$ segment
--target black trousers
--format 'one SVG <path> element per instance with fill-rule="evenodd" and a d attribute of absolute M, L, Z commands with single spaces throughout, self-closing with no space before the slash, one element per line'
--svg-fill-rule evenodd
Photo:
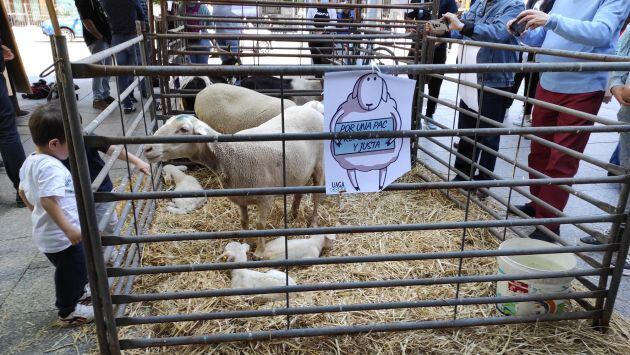
<path fill-rule="evenodd" d="M 536 95 L 536 91 L 540 78 L 540 74 L 536 72 L 530 73 L 515 73 L 515 82 L 513 86 L 510 91 L 515 94 L 517 93 L 524 79 L 525 85 L 524 95 L 534 99 Z M 531 115 L 533 106 L 531 103 L 524 103 L 524 115 Z M 535 62 L 535 56 L 530 54 L 527 61 L 529 63 Z M 513 100 L 510 100 L 508 108 L 512 106 Z"/>
<path fill-rule="evenodd" d="M 445 64 L 447 57 L 447 48 L 446 44 L 442 44 L 435 48 L 433 57 L 432 64 Z M 443 79 L 431 78 L 428 79 L 428 83 L 429 95 L 438 99 Z M 433 117 L 434 113 L 435 114 L 437 103 L 431 100 L 427 100 L 426 112 L 426 116 Z M 414 51 L 410 51 L 408 54 L 408 57 L 414 58 Z M 413 79 L 413 75 L 408 75 L 410 79 Z M 417 97 L 417 91 L 414 95 L 414 98 Z M 412 47 L 414 47 L 416 45 L 412 44 Z"/>
<path fill-rule="evenodd" d="M 502 123 L 509 103 L 509 99 L 492 93 L 484 92 L 483 97 L 480 103 L 481 111 L 481 115 L 489 118 L 497 122 Z M 475 150 L 473 143 L 460 139 L 457 152 L 479 164 L 488 170 L 493 171 L 496 163 L 496 156 L 487 152 L 483 151 L 478 146 Z M 491 149 L 498 151 L 500 143 L 500 135 L 494 136 L 478 136 L 475 140 L 475 136 L 468 136 L 477 142 L 486 146 Z M 478 117 L 459 113 L 458 129 L 467 129 L 476 128 Z M 471 171 L 471 164 L 458 157 L 457 156 L 454 167 L 468 176 Z M 493 126 L 480 120 L 478 128 L 493 128 Z M 459 106 L 464 109 L 473 111 L 461 100 Z M 486 174 L 480 173 L 477 179 L 490 179 Z M 505 88 L 497 88 L 497 89 L 510 92 L 511 87 Z M 472 169 L 473 177 L 476 169 Z M 479 96 L 483 95 L 479 92 Z"/>
<path fill-rule="evenodd" d="M 25 159 L 25 154 L 16 125 L 15 116 L 13 105 L 8 94 L 7 84 L 2 73 L 0 73 L 0 153 L 8 176 L 17 191 L 19 182 L 19 171 Z"/>
<path fill-rule="evenodd" d="M 333 62 L 329 59 L 333 57 L 333 49 L 330 47 L 335 46 L 331 43 L 325 42 L 308 42 L 311 54 L 320 56 L 312 58 L 313 64 L 330 64 Z M 321 75 L 316 75 L 317 78 L 321 78 Z M 326 57 L 321 55 L 329 55 Z"/>
<path fill-rule="evenodd" d="M 83 247 L 81 243 L 71 246 L 64 250 L 56 253 L 45 253 L 46 256 L 55 267 L 54 277 L 56 300 L 55 304 L 58 309 L 58 316 L 65 317 L 72 313 L 84 292 L 84 288 L 88 281 Z"/>
<path fill-rule="evenodd" d="M 443 64 L 446 62 L 447 52 L 447 47 L 445 43 L 441 45 L 436 47 L 434 51 L 433 64 Z M 428 82 L 429 95 L 437 99 L 439 96 L 442 83 L 442 79 L 435 78 L 431 77 Z M 433 117 L 436 110 L 437 103 L 435 101 L 427 100 L 426 116 Z"/>

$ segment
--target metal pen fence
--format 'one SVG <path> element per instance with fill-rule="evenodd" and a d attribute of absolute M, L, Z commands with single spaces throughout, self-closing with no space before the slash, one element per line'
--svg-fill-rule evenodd
<path fill-rule="evenodd" d="M 64 37 L 56 36 L 52 40 L 70 150 L 70 157 L 85 243 L 100 351 L 105 354 L 116 354 L 125 349 L 320 336 L 583 319 L 592 319 L 594 326 L 605 328 L 609 325 L 623 270 L 623 263 L 610 264 L 613 259 L 625 260 L 630 242 L 630 231 L 619 234 L 620 227 L 630 216 L 624 213 L 630 189 L 628 170 L 540 138 L 541 134 L 630 132 L 630 126 L 616 120 L 580 112 L 518 94 L 510 93 L 460 79 L 460 73 L 512 72 L 516 73 L 630 70 L 630 62 L 625 58 L 430 37 L 423 34 L 421 21 L 395 21 L 361 16 L 371 8 L 408 9 L 412 7 L 432 8 L 435 15 L 438 2 L 426 2 L 419 5 L 323 4 L 241 0 L 237 1 L 201 1 L 205 3 L 304 8 L 315 6 L 338 8 L 351 7 L 359 14 L 351 27 L 356 27 L 355 34 L 311 33 L 313 22 L 305 19 L 279 18 L 288 25 L 285 33 L 272 33 L 264 19 L 193 17 L 198 20 L 255 24 L 252 33 L 223 34 L 186 32 L 184 22 L 192 18 L 167 12 L 166 1 L 161 1 L 162 15 L 151 19 L 151 27 L 157 29 L 108 50 L 73 63 L 69 61 Z M 284 217 L 287 213 L 286 199 L 289 195 L 326 192 L 323 186 L 260 186 L 253 188 L 212 189 L 186 192 L 164 191 L 158 179 L 162 166 L 153 166 L 151 180 L 128 167 L 128 173 L 115 192 L 94 192 L 113 164 L 112 158 L 95 181 L 90 181 L 85 146 L 118 145 L 117 152 L 150 143 L 207 143 L 281 141 L 377 138 L 401 137 L 412 138 L 412 159 L 433 175 L 421 174 L 422 181 L 391 184 L 382 192 L 438 190 L 464 210 L 465 219 L 457 222 L 410 223 L 291 228 L 256 230 L 226 230 L 149 234 L 157 200 L 173 198 L 280 195 L 284 198 Z M 378 57 L 393 64 L 379 66 L 383 74 L 410 75 L 417 79 L 412 130 L 395 132 L 224 134 L 216 136 L 151 136 L 163 120 L 182 111 L 176 104 L 177 99 L 194 96 L 196 91 L 172 87 L 172 78 L 185 75 L 224 76 L 315 76 L 329 72 L 366 70 L 366 65 L 348 65 L 343 59 L 362 59 L 364 64 Z M 349 235 L 460 229 L 462 239 L 455 249 L 433 252 L 332 256 L 313 259 L 160 265 L 142 265 L 143 244 L 155 243 L 333 234 Z M 290 273 L 290 267 L 449 259 L 459 262 L 459 272 L 449 276 L 436 271 L 431 276 L 380 280 L 317 283 L 259 288 L 232 288 L 143 293 L 134 292 L 135 279 L 147 275 L 272 267 Z M 490 93 L 581 117 L 598 125 L 555 127 L 510 127 L 443 99 L 424 94 L 424 87 L 429 77 L 475 88 L 481 93 Z M 291 297 L 308 292 L 413 286 L 426 287 L 437 285 L 456 285 L 454 298 L 305 306 L 290 306 Z M 129 316 L 125 312 L 127 305 L 142 302 L 268 294 L 285 293 L 287 306 L 270 309 L 225 310 L 199 313 Z M 286 316 L 284 325 L 254 332 L 244 329 L 237 332 L 165 337 L 143 337 L 119 339 L 119 328 L 133 325 Z M 585 265 L 569 272 L 544 272 L 515 275 L 463 275 L 460 268 L 464 260 L 503 256 L 552 254 L 575 253 Z M 573 58 L 576 62 L 454 65 L 429 64 L 435 41 Z M 289 317 L 296 315 L 451 307 L 453 316 L 448 319 L 389 322 L 318 327 L 293 327 Z M 117 100 L 86 127 L 82 129 L 72 83 L 73 78 L 134 75 L 134 83 L 119 94 Z M 539 173 L 517 159 L 524 137 L 609 172 L 614 176 L 556 178 Z M 460 294 L 460 285 L 501 281 L 560 278 L 575 277 L 583 290 L 563 295 L 551 293 L 525 296 L 470 297 Z M 582 308 L 562 314 L 502 317 L 465 317 L 458 313 L 458 307 L 556 299 L 572 299 Z M 534 226 L 559 243 L 560 247 L 519 250 L 466 250 L 466 240 L 471 229 L 485 228 L 501 241 L 509 234 L 524 238 L 522 226 Z M 562 212 L 525 190 L 528 186 L 554 185 L 603 212 L 597 216 Z M 454 137 L 514 167 L 512 175 L 505 179 L 452 148 Z M 466 113 L 477 118 L 476 128 L 456 129 L 422 114 L 424 103 L 432 101 L 456 114 Z M 330 49 L 352 43 L 350 54 L 333 53 L 330 64 L 303 64 L 302 59 L 319 58 L 304 46 L 309 40 L 330 43 Z M 600 240 L 602 245 L 572 246 L 544 225 L 571 225 Z M 200 38 L 251 41 L 237 52 L 195 50 L 186 40 Z M 120 104 L 138 85 L 145 85 L 149 95 L 141 100 L 141 110 L 126 126 Z M 608 203 L 573 186 L 619 183 L 623 186 L 618 202 Z M 188 54 L 228 55 L 244 60 L 243 65 L 189 65 L 185 58 Z M 132 46 L 138 46 L 143 64 L 136 66 L 103 65 L 98 62 Z M 518 194 L 555 213 L 555 218 L 531 218 L 515 208 L 512 196 Z M 484 136 L 519 136 L 515 156 L 510 156 L 478 142 Z M 121 211 L 115 235 L 101 235 L 107 219 L 98 222 L 93 204 L 113 202 L 107 215 Z M 122 136 L 100 136 L 96 130 L 117 108 L 121 117 Z M 487 181 L 470 179 L 471 172 L 455 170 L 452 161 L 456 156 L 490 177 Z M 274 96 L 310 96 L 314 93 L 282 89 L 264 91 Z M 475 205 L 492 217 L 487 220 L 474 220 L 468 213 Z M 299 58 L 299 65 L 273 65 L 273 58 Z M 272 50 L 265 54 L 255 52 L 261 41 L 270 41 Z M 612 225 L 607 235 L 593 227 L 598 222 Z M 518 179 L 516 170 L 534 175 L 536 179 Z M 159 93 L 153 94 L 151 78 L 159 78 Z M 391 52 L 374 54 L 374 44 L 388 48 Z M 473 189 L 485 192 L 492 204 L 472 193 Z M 423 130 L 423 121 L 435 124 L 438 130 Z M 146 48 L 155 48 L 157 57 L 149 61 Z M 113 265 L 105 264 L 115 249 L 118 255 Z M 507 197 L 497 194 L 495 188 L 509 188 Z M 415 33 L 395 32 L 406 27 L 419 30 Z M 519 219 L 508 218 L 509 211 L 519 215 Z M 479 129 L 480 121 L 492 127 Z M 424 154 L 431 162 L 417 158 Z M 458 175 L 463 181 L 451 180 Z"/>

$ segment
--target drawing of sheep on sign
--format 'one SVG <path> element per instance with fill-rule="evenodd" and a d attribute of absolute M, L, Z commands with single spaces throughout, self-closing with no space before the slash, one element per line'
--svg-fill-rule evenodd
<path fill-rule="evenodd" d="M 368 132 L 409 130 L 411 125 L 411 110 L 415 81 L 374 72 L 342 72 L 325 74 L 324 87 L 325 126 L 331 132 Z M 409 138 L 371 138 L 369 139 L 338 139 L 324 142 L 325 160 L 326 190 L 328 194 L 367 192 L 379 191 L 411 169 Z"/>

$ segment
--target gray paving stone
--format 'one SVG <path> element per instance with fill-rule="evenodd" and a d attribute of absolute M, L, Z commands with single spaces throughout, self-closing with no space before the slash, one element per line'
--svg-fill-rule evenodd
<path fill-rule="evenodd" d="M 53 276 L 54 272 L 54 267 L 50 267 L 31 270 L 27 270 L 12 291 L 5 300 L 0 312 L 4 314 L 33 312 L 44 311 L 52 311 L 56 308 L 54 307 L 55 296 Z"/>
<path fill-rule="evenodd" d="M 4 241 L 0 241 L 0 277 L 15 275 L 21 275 L 28 267 L 34 256 L 34 249 L 30 244 L 30 240 L 23 238 L 15 239 Z"/>

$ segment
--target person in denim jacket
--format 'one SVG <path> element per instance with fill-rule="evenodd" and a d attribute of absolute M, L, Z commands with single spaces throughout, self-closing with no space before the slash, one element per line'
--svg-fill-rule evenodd
<path fill-rule="evenodd" d="M 448 20 L 452 38 L 510 44 L 517 44 L 516 40 L 506 29 L 507 22 L 517 16 L 524 8 L 523 0 L 478 0 L 471 6 L 469 11 L 463 13 L 460 20 L 453 12 L 444 14 L 443 19 Z M 486 92 L 478 92 L 480 114 L 502 124 L 509 102 L 509 98 Z M 478 146 L 475 150 L 473 144 L 462 139 L 457 148 L 459 153 L 493 172 L 496 162 L 496 156 L 481 150 Z M 509 92 L 514 82 L 514 73 L 503 72 L 478 73 L 477 80 L 478 84 Z M 477 63 L 515 63 L 519 60 L 517 53 L 513 51 L 500 50 L 488 48 L 481 48 L 477 55 Z M 465 178 L 459 175 L 454 178 L 455 181 L 467 180 L 471 177 L 475 180 L 484 180 L 490 177 L 482 172 L 474 176 L 476 169 L 472 169 L 470 164 L 458 156 L 453 166 L 467 176 Z M 459 113 L 458 129 L 476 128 L 477 124 L 477 118 L 475 114 Z M 501 136 L 485 136 L 475 137 L 475 141 L 493 150 L 498 150 Z M 461 99 L 459 105 L 463 109 L 473 111 Z M 483 121 L 479 123 L 479 128 L 495 127 Z M 478 196 L 482 198 L 486 196 L 478 191 Z"/>

